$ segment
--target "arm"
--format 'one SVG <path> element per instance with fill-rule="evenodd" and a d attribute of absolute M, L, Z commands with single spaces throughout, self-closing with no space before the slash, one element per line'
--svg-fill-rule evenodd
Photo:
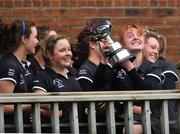
<path fill-rule="evenodd" d="M 128 74 L 132 80 L 134 84 L 134 88 L 137 89 L 143 89 L 141 90 L 148 89 L 157 89 L 161 88 L 161 79 L 162 77 L 160 67 L 155 64 L 151 63 L 147 61 L 144 61 L 142 65 L 141 65 L 139 69 L 143 70 L 143 75 L 144 75 L 143 79 L 142 77 L 137 71 L 134 67 L 133 62 L 132 64 L 129 60 L 124 62 L 123 61 L 122 66 L 127 69 L 128 73 Z"/>

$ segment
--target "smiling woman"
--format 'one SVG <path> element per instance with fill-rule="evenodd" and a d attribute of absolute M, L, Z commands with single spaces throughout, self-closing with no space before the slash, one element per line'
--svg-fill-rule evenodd
<path fill-rule="evenodd" d="M 49 36 L 45 42 L 43 50 L 43 55 L 45 63 L 45 69 L 38 72 L 34 80 L 33 85 L 33 91 L 38 93 L 53 92 L 69 92 L 80 91 L 81 89 L 78 82 L 77 82 L 75 78 L 75 74 L 68 69 L 71 67 L 72 62 L 71 60 L 72 56 L 71 47 L 67 39 L 63 36 L 55 35 L 51 35 L 53 36 Z M 70 105 L 68 104 L 61 104 L 63 103 L 59 104 L 59 110 L 62 110 L 63 113 L 61 117 L 61 122 L 67 122 L 69 119 L 69 115 Z M 43 117 L 45 122 L 49 121 L 49 117 Z M 45 132 L 49 132 L 48 130 L 46 131 L 45 129 Z"/>
<path fill-rule="evenodd" d="M 29 72 L 23 67 L 22 63 L 26 60 L 26 56 L 30 54 L 30 55 L 35 53 L 35 47 L 38 42 L 37 37 L 36 39 L 37 34 L 37 30 L 36 29 L 35 24 L 29 21 L 24 21 L 16 20 L 10 25 L 6 25 L 2 23 L 0 25 L 0 33 L 1 49 L 0 49 L 2 56 L 2 58 L 0 62 L 0 93 L 21 93 L 28 92 L 29 88 L 28 90 L 27 83 L 30 82 L 26 80 L 31 76 Z M 7 117 L 5 113 L 5 121 L 9 123 L 14 123 L 14 119 L 13 115 L 14 109 L 14 105 L 6 105 L 5 104 L 4 109 L 7 114 L 8 112 Z M 23 105 L 23 110 L 30 111 L 31 106 L 29 105 Z M 28 122 L 28 118 L 23 118 L 27 119 Z M 9 132 L 13 132 L 13 129 L 12 131 Z M 26 114 L 28 114 L 27 111 Z"/>

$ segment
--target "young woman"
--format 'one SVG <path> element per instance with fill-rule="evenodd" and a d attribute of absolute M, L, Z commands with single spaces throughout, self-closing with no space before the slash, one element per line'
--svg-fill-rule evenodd
<path fill-rule="evenodd" d="M 140 26 L 133 24 L 134 25 L 129 25 L 125 26 L 121 29 L 121 33 L 120 37 L 121 41 L 123 47 L 129 50 L 136 58 L 134 61 L 127 60 L 123 61 L 122 62 L 117 64 L 112 68 L 108 66 L 105 64 L 100 64 L 96 72 L 95 77 L 95 81 L 94 83 L 98 84 L 102 87 L 103 86 L 109 85 L 109 89 L 122 90 L 147 90 L 147 89 L 151 90 L 160 89 L 162 80 L 161 71 L 158 65 L 154 63 L 152 63 L 146 59 L 143 58 L 143 52 L 145 39 L 145 35 L 144 28 Z M 137 103 L 133 103 L 135 104 L 133 109 L 134 111 L 134 117 L 136 121 L 141 121 L 139 113 L 141 113 L 141 108 L 136 105 L 141 105 Z M 134 128 L 135 132 L 133 133 L 141 134 L 142 132 L 142 128 L 141 124 L 139 125 L 134 125 Z"/>
<path fill-rule="evenodd" d="M 48 36 L 53 35 L 57 35 L 57 33 L 48 26 L 44 25 L 42 26 L 38 26 L 37 29 L 37 38 L 39 42 L 35 49 L 36 51 L 36 53 L 35 54 L 30 56 L 27 58 L 27 62 L 26 62 L 28 70 L 31 72 L 31 76 L 32 76 L 30 81 L 32 81 L 32 82 L 28 84 L 28 88 L 31 89 L 32 89 L 32 83 L 34 78 L 37 73 L 38 72 L 43 69 L 44 69 L 45 65 L 45 63 L 43 57 L 42 49 L 45 43 L 45 40 Z"/>
<path fill-rule="evenodd" d="M 33 23 L 29 21 L 22 20 L 24 21 L 16 20 L 10 25 L 0 24 L 0 31 L 1 49 L 0 49 L 2 56 L 2 58 L 0 62 L 0 93 L 23 93 L 28 92 L 27 81 L 28 77 L 32 77 L 29 71 L 23 67 L 23 64 L 26 60 L 26 55 L 30 55 L 35 53 L 35 48 L 38 42 L 37 37 L 37 30 L 34 23 Z M 14 109 L 14 105 L 5 105 L 4 107 L 5 113 L 8 115 L 4 118 L 6 122 L 12 123 L 14 119 L 13 115 Z M 31 108 L 30 105 L 21 105 L 23 106 L 23 110 L 28 110 Z"/>
<path fill-rule="evenodd" d="M 152 62 L 156 62 L 160 67 L 162 71 L 162 75 L 164 76 L 164 80 L 162 82 L 162 88 L 160 89 L 175 89 L 176 87 L 176 83 L 179 79 L 177 73 L 176 75 L 176 70 L 175 65 L 168 61 L 164 59 L 165 56 L 162 57 L 163 52 L 164 54 L 166 43 L 166 38 L 162 35 L 161 35 L 156 32 L 149 29 L 146 29 L 146 42 L 144 50 L 144 57 L 147 59 Z M 171 122 L 176 121 L 177 116 L 176 113 L 176 104 L 174 101 L 170 101 L 169 100 L 168 105 L 169 121 Z M 175 134 L 178 132 L 177 128 L 177 124 L 173 123 L 170 123 L 169 127 L 170 129 L 170 133 Z M 154 111 L 152 115 L 155 119 L 160 120 L 160 112 L 158 109 L 154 109 Z M 157 101 L 156 104 L 156 105 L 160 105 Z"/>
<path fill-rule="evenodd" d="M 80 91 L 81 89 L 78 82 L 75 78 L 75 74 L 74 74 L 70 71 L 68 69 L 71 65 L 72 60 L 71 62 L 72 56 L 71 47 L 67 39 L 63 36 L 56 35 L 52 35 L 47 38 L 43 48 L 43 56 L 45 63 L 45 69 L 38 72 L 34 80 L 32 90 L 37 93 L 56 92 L 73 92 Z M 69 118 L 69 115 L 70 105 L 64 103 L 60 103 L 59 108 L 61 110 L 62 110 L 61 122 L 68 122 Z"/>

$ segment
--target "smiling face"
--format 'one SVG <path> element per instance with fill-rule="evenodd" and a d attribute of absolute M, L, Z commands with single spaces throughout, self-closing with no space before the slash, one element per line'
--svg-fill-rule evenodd
<path fill-rule="evenodd" d="M 145 47 L 143 51 L 144 55 L 145 58 L 151 62 L 154 62 L 158 59 L 159 55 L 159 44 L 158 40 L 154 37 L 148 37 L 146 41 Z"/>
<path fill-rule="evenodd" d="M 139 51 L 143 50 L 144 46 L 144 37 L 143 35 L 137 28 L 133 27 L 129 29 L 123 34 L 123 37 L 124 47 L 128 49 L 132 52 L 135 51 Z"/>
<path fill-rule="evenodd" d="M 68 39 L 61 39 L 60 41 L 59 39 L 55 45 L 52 57 L 51 57 L 56 66 L 63 67 L 63 68 L 70 67 L 71 65 L 72 59 L 71 61 L 72 57 L 71 47 L 68 41 L 66 40 Z"/>

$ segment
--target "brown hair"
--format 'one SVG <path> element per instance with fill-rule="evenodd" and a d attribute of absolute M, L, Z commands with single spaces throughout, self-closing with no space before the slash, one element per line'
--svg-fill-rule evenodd
<path fill-rule="evenodd" d="M 2 55 L 2 53 L 4 54 L 15 51 L 19 46 L 23 35 L 25 38 L 29 38 L 30 35 L 32 31 L 31 32 L 31 27 L 35 26 L 35 24 L 33 22 L 25 20 L 15 20 L 12 24 L 8 25 L 5 24 L 0 21 L 0 39 L 1 43 L 0 50 Z"/>

